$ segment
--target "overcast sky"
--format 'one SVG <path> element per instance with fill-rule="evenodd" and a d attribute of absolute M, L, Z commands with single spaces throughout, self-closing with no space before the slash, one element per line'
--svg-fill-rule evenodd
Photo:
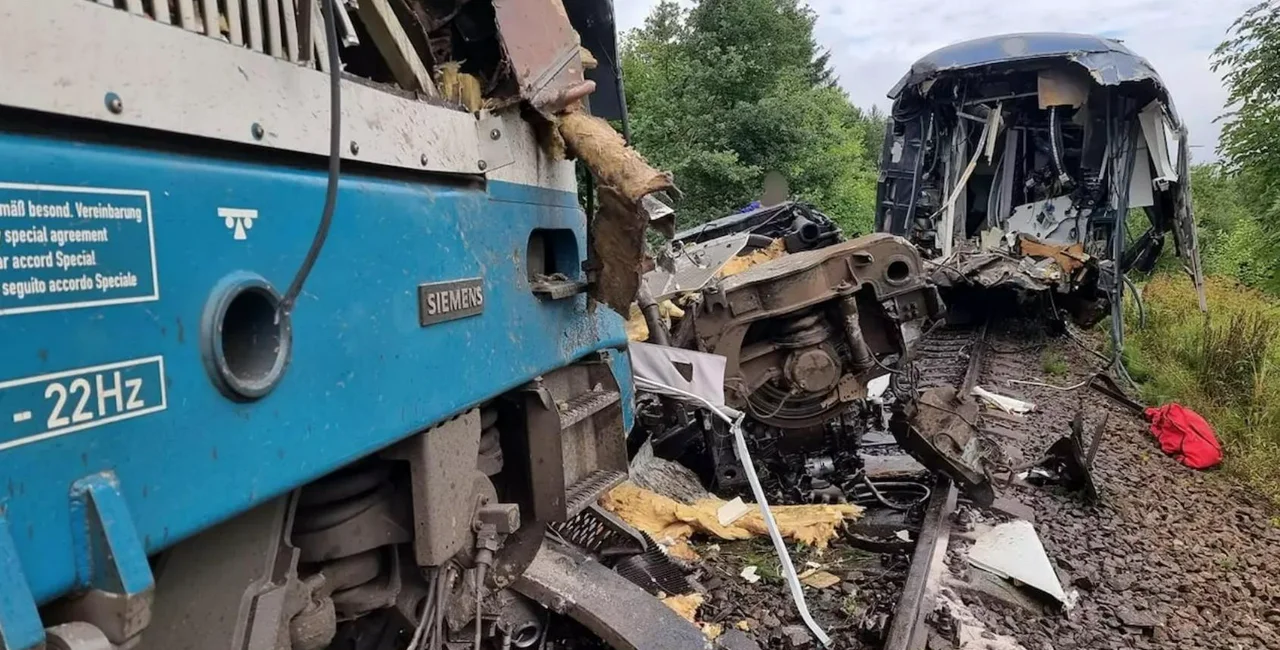
<path fill-rule="evenodd" d="M 947 44 L 992 34 L 1033 31 L 1063 31 L 1095 34 L 1119 39 L 1154 65 L 1169 86 L 1178 111 L 1189 126 L 1194 160 L 1213 160 L 1219 129 L 1213 120 L 1222 113 L 1225 94 L 1220 79 L 1209 69 L 1209 54 L 1223 38 L 1232 21 L 1256 0 L 1016 0 L 1012 2 L 991 2 L 987 0 L 807 0 L 818 15 L 817 40 L 832 51 L 832 62 L 844 87 L 858 106 L 888 108 L 887 91 L 917 58 Z M 640 25 L 656 0 L 614 0 L 620 32 Z"/>

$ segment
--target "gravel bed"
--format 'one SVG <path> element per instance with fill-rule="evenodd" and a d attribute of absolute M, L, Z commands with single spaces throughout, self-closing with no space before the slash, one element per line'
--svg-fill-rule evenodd
<path fill-rule="evenodd" d="M 1093 472 L 1102 498 L 1096 507 L 1058 489 L 1011 488 L 1004 492 L 1034 509 L 1038 533 L 1067 588 L 1079 591 L 1079 602 L 1069 613 L 1047 612 L 1040 616 L 987 599 L 969 605 L 991 632 L 1015 636 L 1027 650 L 1055 650 L 1119 648 L 1280 649 L 1280 521 L 1274 508 L 1226 475 L 1189 469 L 1163 454 L 1148 431 L 1145 420 L 1092 389 L 1063 390 L 1003 383 L 1007 379 L 1031 380 L 1069 386 L 1084 380 L 1102 362 L 1069 338 L 1044 338 L 1044 353 L 1060 355 L 1070 369 L 1068 377 L 1045 378 L 1038 352 L 988 353 L 982 381 L 985 388 L 1036 402 L 1038 408 L 1020 424 L 1000 423 L 1025 435 L 1024 440 L 1001 440 L 1012 456 L 1033 460 L 1067 431 L 1076 412 L 1083 412 L 1086 432 L 1091 432 L 1105 414 L 1110 414 Z M 1011 350 L 1040 335 L 1013 327 L 989 333 L 993 349 Z"/>

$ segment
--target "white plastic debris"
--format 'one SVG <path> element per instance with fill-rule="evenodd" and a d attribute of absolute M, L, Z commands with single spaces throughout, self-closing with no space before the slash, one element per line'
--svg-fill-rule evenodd
<path fill-rule="evenodd" d="M 886 374 L 872 379 L 867 382 L 867 398 L 873 400 L 881 398 L 888 389 L 890 385 L 891 375 Z"/>
<path fill-rule="evenodd" d="M 1013 580 L 1033 588 L 1057 600 L 1065 606 L 1069 604 L 1069 599 L 1032 524 L 1022 520 L 1015 520 L 995 527 L 978 538 L 968 552 L 968 562 L 974 566 L 1004 578 Z"/>
<path fill-rule="evenodd" d="M 904 542 L 911 542 L 911 537 L 910 532 L 904 529 L 895 532 L 895 536 L 899 539 Z"/>
<path fill-rule="evenodd" d="M 754 509 L 753 505 L 745 504 L 741 497 L 735 497 L 734 499 L 723 504 L 717 511 L 717 518 L 720 525 L 727 527 L 733 524 Z"/>
<path fill-rule="evenodd" d="M 1011 414 L 1024 414 L 1032 411 L 1036 408 L 1034 403 L 1027 402 L 1010 397 L 997 394 L 989 391 L 979 386 L 974 386 L 971 391 L 973 395 L 982 399 L 999 409 Z"/>
<path fill-rule="evenodd" d="M 760 580 L 760 577 L 757 573 L 758 567 L 754 565 L 744 567 L 739 576 L 749 583 L 754 584 Z"/>

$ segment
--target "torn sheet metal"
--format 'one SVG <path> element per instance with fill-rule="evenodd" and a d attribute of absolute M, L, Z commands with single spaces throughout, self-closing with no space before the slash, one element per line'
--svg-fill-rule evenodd
<path fill-rule="evenodd" d="M 1025 234 L 1040 240 L 1061 243 L 1081 242 L 1087 234 L 1081 223 L 1081 218 L 1087 218 L 1087 214 L 1082 215 L 1073 205 L 1072 197 L 1063 195 L 1017 206 L 1008 220 L 1007 229 L 1011 232 Z"/>
<path fill-rule="evenodd" d="M 1022 294 L 1023 299 L 1047 292 L 1055 292 L 1054 304 L 1068 314 L 1073 322 L 1082 327 L 1091 327 L 1106 315 L 1110 302 L 1106 294 L 1097 290 L 1102 266 L 1098 260 L 1086 254 L 1081 244 L 1066 246 L 1043 244 L 1024 238 L 1015 241 L 1014 249 L 976 250 L 960 251 L 948 259 L 930 265 L 933 271 L 931 277 L 936 286 L 946 289 L 969 287 L 985 289 L 1011 289 Z"/>
<path fill-rule="evenodd" d="M 946 262 L 935 266 L 935 271 L 931 278 L 939 287 L 949 288 L 968 285 L 973 285 L 984 288 L 1011 287 L 1033 292 L 1049 290 L 1066 276 L 1056 264 L 1038 264 L 1036 260 L 1002 253 L 960 252 Z"/>
<path fill-rule="evenodd" d="M 1032 470 L 1041 470 L 1037 473 L 1043 480 L 1048 478 L 1072 491 L 1083 492 L 1087 503 L 1094 504 L 1100 500 L 1100 493 L 1092 471 L 1094 459 L 1101 443 L 1109 416 L 1105 411 L 1102 418 L 1095 427 L 1087 447 L 1084 436 L 1083 413 L 1077 413 L 1071 424 L 1071 434 L 1056 441 L 1045 453 L 1045 458 Z"/>
<path fill-rule="evenodd" d="M 504 50 L 520 87 L 521 97 L 550 116 L 592 93 L 596 83 L 585 80 L 579 36 L 572 26 L 561 0 L 494 0 L 493 5 Z"/>
<path fill-rule="evenodd" d="M 1143 133 L 1145 146 L 1155 167 L 1155 176 L 1153 180 L 1160 182 L 1176 182 L 1180 176 L 1173 162 L 1174 158 L 1170 151 L 1176 152 L 1178 142 L 1171 142 L 1171 127 L 1159 102 L 1151 102 L 1139 113 L 1139 119 Z"/>
<path fill-rule="evenodd" d="M 968 552 L 967 561 L 974 566 L 1007 579 L 1014 580 L 1037 590 L 1064 604 L 1068 603 L 1068 597 L 1032 524 L 1026 521 L 1016 520 L 995 527 L 978 538 Z"/>
<path fill-rule="evenodd" d="M 672 255 L 673 268 L 669 270 L 659 267 L 645 274 L 644 281 L 655 300 L 661 300 L 683 293 L 699 291 L 720 274 L 721 270 L 745 248 L 750 238 L 750 233 L 742 233 L 710 241 L 685 245 Z"/>
<path fill-rule="evenodd" d="M 1103 85 L 1117 85 L 1121 83 L 1150 80 L 1163 90 L 1163 82 L 1148 61 L 1134 53 L 1118 41 L 1097 36 L 1065 33 L 1026 33 L 992 36 L 950 45 L 933 52 L 918 60 L 888 94 L 890 99 L 897 99 L 906 88 L 924 83 L 945 72 L 994 64 L 1053 58 L 1066 58 L 1084 67 L 1096 82 Z"/>
<path fill-rule="evenodd" d="M 538 552 L 532 563 L 514 586 L 517 591 L 560 614 L 568 615 L 605 641 L 610 647 L 622 650 L 663 650 L 669 648 L 721 648 L 719 644 L 712 645 L 698 627 L 609 568 L 567 546 L 548 540 Z"/>
<path fill-rule="evenodd" d="M 1148 143 L 1144 140 L 1139 140 L 1137 147 L 1133 172 L 1131 176 L 1129 191 L 1129 209 L 1135 209 L 1155 206 L 1155 199 L 1152 164 Z"/>
<path fill-rule="evenodd" d="M 915 405 L 895 413 L 890 425 L 891 432 L 900 446 L 926 467 L 944 473 L 955 482 L 974 503 L 984 507 L 990 505 L 995 499 L 994 489 L 985 465 L 985 457 L 980 438 L 969 423 L 976 421 L 977 405 L 971 400 L 960 400 L 955 387 L 941 386 L 922 391 Z"/>
<path fill-rule="evenodd" d="M 664 391 L 660 386 L 668 386 L 700 397 L 710 403 L 719 406 L 725 404 L 724 381 L 727 359 L 722 356 L 683 349 L 638 342 L 631 342 L 628 347 L 634 376 L 643 383 L 642 388 L 647 391 L 661 393 L 680 398 L 685 398 L 679 393 Z"/>

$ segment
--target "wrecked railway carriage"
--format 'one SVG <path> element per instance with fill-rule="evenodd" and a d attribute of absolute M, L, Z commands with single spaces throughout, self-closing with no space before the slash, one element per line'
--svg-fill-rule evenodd
<path fill-rule="evenodd" d="M 1165 86 L 1151 65 L 1119 42 L 1095 36 L 1067 34 L 1019 34 L 984 38 L 945 47 L 919 60 L 888 94 L 894 103 L 883 149 L 875 229 L 909 238 L 934 264 L 934 281 L 941 287 L 1014 288 L 1022 295 L 1049 296 L 1078 323 L 1091 324 L 1102 318 L 1112 304 L 1120 304 L 1124 272 L 1151 269 L 1172 231 L 1174 244 L 1199 289 L 1201 280 L 1188 184 L 1187 135 Z M 1131 210 L 1145 212 L 1145 219 L 1125 219 Z"/>

